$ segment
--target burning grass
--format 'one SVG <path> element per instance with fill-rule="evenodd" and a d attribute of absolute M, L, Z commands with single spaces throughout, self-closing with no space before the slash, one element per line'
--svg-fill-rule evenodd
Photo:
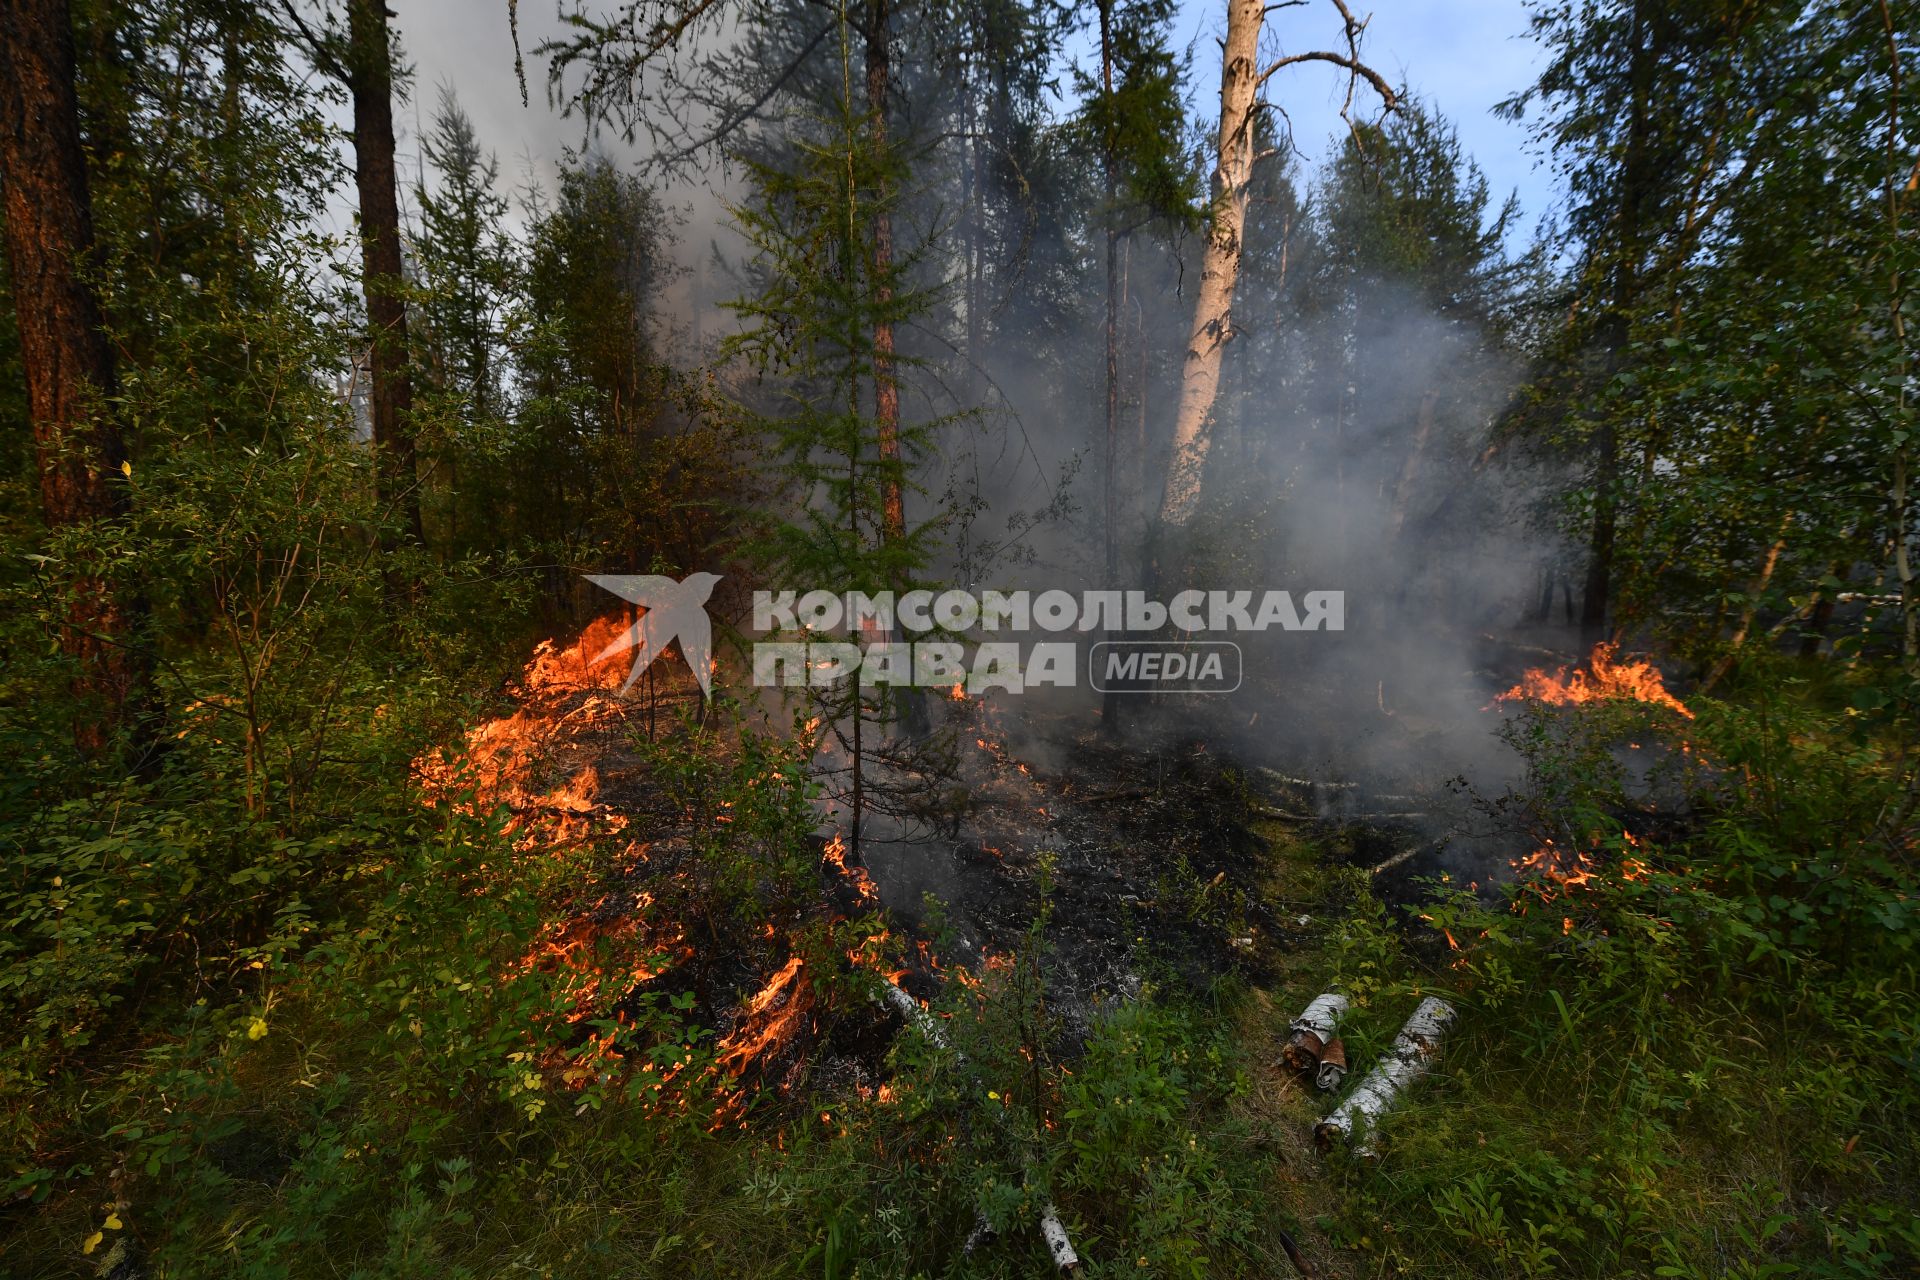
<path fill-rule="evenodd" d="M 1690 720 L 1695 714 L 1666 689 L 1663 676 L 1650 660 L 1618 659 L 1616 645 L 1603 641 L 1595 645 L 1583 667 L 1561 667 L 1550 673 L 1541 668 L 1528 668 L 1520 682 L 1495 697 L 1494 702 L 1532 701 L 1557 706 L 1573 706 L 1609 700 L 1633 701 L 1669 709 Z"/>

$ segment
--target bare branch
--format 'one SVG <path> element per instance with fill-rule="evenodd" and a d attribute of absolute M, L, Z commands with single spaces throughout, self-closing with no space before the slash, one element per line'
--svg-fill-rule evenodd
<path fill-rule="evenodd" d="M 1380 74 L 1354 57 L 1326 51 L 1312 51 L 1280 58 L 1260 74 L 1257 83 L 1263 84 L 1269 78 L 1286 67 L 1312 61 L 1327 62 L 1347 69 L 1353 77 L 1366 80 L 1378 94 L 1387 109 L 1395 109 L 1399 102 L 1397 93 Z M 1348 114 L 1348 108 L 1343 106 L 1342 115 Z M 1350 108 L 1351 94 L 1350 88 L 1348 103 Z"/>
<path fill-rule="evenodd" d="M 687 145 L 660 163 L 671 165 L 688 158 L 718 141 L 756 116 L 762 108 L 791 81 L 833 28 L 828 26 L 821 29 L 755 99 L 730 115 L 704 137 Z"/>
<path fill-rule="evenodd" d="M 298 31 L 298 40 L 309 58 L 321 73 L 344 83 L 351 79 L 349 72 L 333 51 L 333 43 L 312 30 L 288 0 L 280 0 L 280 8 Z"/>

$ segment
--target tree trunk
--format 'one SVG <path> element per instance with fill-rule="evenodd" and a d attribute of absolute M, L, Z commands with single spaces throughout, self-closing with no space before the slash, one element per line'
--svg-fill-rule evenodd
<path fill-rule="evenodd" d="M 1590 646 L 1606 639 L 1618 515 L 1616 490 L 1619 458 L 1617 431 L 1611 421 L 1601 424 L 1596 434 L 1595 505 L 1589 538 L 1587 564 L 1580 623 L 1582 644 Z"/>
<path fill-rule="evenodd" d="M 900 463 L 898 386 L 895 375 L 895 328 L 886 314 L 892 300 L 893 243 L 888 191 L 881 193 L 873 221 L 872 236 L 874 299 L 877 315 L 873 328 L 875 412 L 879 453 L 890 469 L 885 482 L 883 529 L 888 541 L 900 540 L 905 534 L 903 495 L 898 473 Z M 884 154 L 889 144 L 890 33 L 888 0 L 870 0 L 866 38 L 866 86 L 873 143 L 877 153 Z"/>
<path fill-rule="evenodd" d="M 116 389 L 114 357 L 98 300 L 82 275 L 95 250 L 88 177 L 80 138 L 71 16 L 67 0 L 11 0 L 0 12 L 0 186 L 4 187 L 7 250 L 36 455 L 44 519 L 50 530 L 120 517 L 128 511 L 125 446 L 110 409 Z M 138 730 L 148 665 L 131 643 L 145 606 L 137 597 L 119 595 L 104 578 L 76 578 L 59 643 L 77 667 L 73 689 L 84 705 L 75 727 L 76 743 L 89 755 L 101 751 L 124 723 Z"/>
<path fill-rule="evenodd" d="M 1818 657 L 1837 604 L 1832 591 L 1822 590 L 1813 605 L 1808 618 L 1808 625 L 1801 637 L 1798 654 L 1801 659 L 1813 659 Z M 1844 573 L 1846 565 L 1835 565 L 1833 572 L 1836 577 Z"/>
<path fill-rule="evenodd" d="M 353 117 L 356 181 L 361 227 L 364 299 L 369 324 L 371 436 L 376 457 L 377 494 L 384 516 L 399 511 L 406 532 L 416 543 L 423 541 L 415 440 L 412 421 L 412 393 L 397 188 L 392 93 L 392 57 L 384 0 L 350 0 L 347 67 Z M 392 551 L 391 538 L 382 538 L 386 550 Z"/>
<path fill-rule="evenodd" d="M 1760 570 L 1750 585 L 1739 623 L 1729 640 L 1727 651 L 1712 668 L 1700 687 L 1700 693 L 1710 692 L 1731 671 L 1746 640 L 1785 547 L 1787 535 L 1794 513 L 1790 510 L 1781 520 L 1778 535 L 1765 553 Z"/>
<path fill-rule="evenodd" d="M 888 315 L 892 301 L 893 242 L 889 203 L 892 193 L 883 189 L 879 194 L 872 227 L 873 298 L 876 314 L 873 329 L 874 405 L 878 451 L 885 467 L 882 520 L 883 539 L 889 544 L 902 543 L 906 536 L 902 475 L 903 467 L 899 435 L 900 405 L 896 373 L 894 325 Z M 872 143 L 883 159 L 889 145 L 890 65 L 889 0 L 870 0 L 867 14 L 866 45 L 866 84 Z M 903 685 L 895 690 L 901 726 L 910 737 L 921 738 L 929 730 L 929 717 L 922 691 Z M 892 584 L 897 594 L 905 589 L 904 581 Z"/>
<path fill-rule="evenodd" d="M 1201 279 L 1183 367 L 1172 449 L 1160 513 L 1162 524 L 1177 526 L 1189 520 L 1199 499 L 1209 440 L 1209 422 L 1219 385 L 1225 345 L 1231 339 L 1231 310 L 1241 259 L 1249 180 L 1254 162 L 1253 114 L 1259 75 L 1256 59 L 1264 9 L 1263 0 L 1228 0 L 1228 29 L 1223 51 L 1216 167 L 1213 177 L 1213 204 L 1203 250 Z"/>
<path fill-rule="evenodd" d="M 984 329 L 982 310 L 983 275 L 982 271 L 983 225 L 985 188 L 983 158 L 979 132 L 981 128 L 975 90 L 975 67 L 969 66 L 963 70 L 963 116 L 966 131 L 965 154 L 962 166 L 963 206 L 965 214 L 965 270 L 964 293 L 967 365 L 965 406 L 971 410 L 981 405 L 985 355 L 982 348 Z"/>
<path fill-rule="evenodd" d="M 1114 589 L 1119 583 L 1118 527 L 1119 372 L 1118 347 L 1119 275 L 1119 231 L 1116 225 L 1117 163 L 1112 110 L 1112 24 L 1113 0 L 1099 0 L 1099 18 L 1102 91 L 1106 101 L 1102 155 L 1105 291 L 1104 330 L 1104 543 L 1105 589 Z M 1111 737 L 1121 733 L 1121 694 L 1111 687 L 1103 695 L 1101 730 Z M 1106 639 L 1117 640 L 1120 634 L 1109 627 Z"/>
<path fill-rule="evenodd" d="M 1423 393 L 1418 409 L 1414 437 L 1397 482 L 1390 512 L 1389 537 L 1397 541 L 1404 528 L 1412 493 L 1422 466 L 1432 431 L 1438 392 L 1430 389 Z"/>
<path fill-rule="evenodd" d="M 1619 217 L 1605 312 L 1598 327 L 1602 350 L 1600 373 L 1604 385 L 1623 367 L 1631 335 L 1632 312 L 1639 295 L 1648 193 L 1658 176 L 1649 171 L 1653 129 L 1651 99 L 1653 78 L 1664 51 L 1664 23 L 1646 14 L 1644 3 L 1633 4 L 1630 29 L 1628 129 L 1622 159 Z M 1590 646 L 1607 638 L 1619 515 L 1620 443 L 1617 425 L 1608 415 L 1595 432 L 1595 504 L 1588 548 L 1588 562 L 1581 618 L 1582 641 Z"/>
<path fill-rule="evenodd" d="M 1912 561 L 1911 474 L 1913 445 L 1908 431 L 1898 435 L 1892 464 L 1891 509 L 1894 546 L 1893 571 L 1899 586 L 1903 624 L 1902 654 L 1910 676 L 1920 676 L 1920 587 Z M 1904 162 L 1899 143 L 1899 111 L 1903 76 L 1898 32 L 1892 10 L 1885 0 L 1877 5 L 1884 31 L 1889 62 L 1890 89 L 1886 138 L 1886 201 L 1889 244 L 1898 244 L 1902 238 L 1901 215 L 1903 200 L 1898 177 Z M 1890 253 L 1889 316 L 1897 354 L 1895 369 L 1898 387 L 1895 422 L 1903 422 L 1906 413 L 1910 364 L 1906 320 L 1906 290 L 1898 254 Z"/>

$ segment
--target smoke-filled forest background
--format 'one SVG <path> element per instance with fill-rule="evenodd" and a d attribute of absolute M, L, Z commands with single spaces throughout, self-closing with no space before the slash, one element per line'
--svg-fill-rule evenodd
<path fill-rule="evenodd" d="M 0 15 L 0 921 L 0 1270 L 18 1276 L 942 1275 L 1455 1275 L 1872 1276 L 1920 1265 L 1915 842 L 1919 832 L 1920 12 L 1889 0 L 1542 0 L 1515 21 L 1531 57 L 1496 110 L 1540 167 L 1534 209 L 1490 181 L 1441 103 L 1371 52 L 1386 23 L 1343 1 L 647 0 L 563 8 L 473 4 L 458 21 L 503 32 L 512 58 L 427 81 L 381 0 L 13 0 Z M 752 686 L 744 630 L 755 590 L 1345 591 L 1345 631 L 1249 635 L 1234 695 Z M 1445 1054 L 1364 1146 L 1306 1140 L 1328 1107 L 1278 1056 L 1294 1013 L 1327 989 L 1352 1001 L 1344 1053 L 1364 1073 L 1419 997 L 1455 1010 Z M 586 575 L 718 575 L 713 700 L 674 654 L 634 682 L 604 650 L 636 616 Z M 559 119 L 573 145 L 547 155 L 499 154 L 462 96 Z"/>

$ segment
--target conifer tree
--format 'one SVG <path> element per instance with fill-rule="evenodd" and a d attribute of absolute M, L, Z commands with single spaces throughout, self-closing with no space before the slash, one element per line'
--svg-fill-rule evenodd
<path fill-rule="evenodd" d="M 742 326 L 721 351 L 772 384 L 756 416 L 775 462 L 784 504 L 764 524 L 753 550 L 770 571 L 799 588 L 875 594 L 911 588 L 929 564 L 939 520 L 906 523 L 893 498 L 911 489 L 937 423 L 909 418 L 892 426 L 884 401 L 904 361 L 879 358 L 877 336 L 928 307 L 929 294 L 911 279 L 918 253 L 876 253 L 873 223 L 890 216 L 905 178 L 896 153 L 871 131 L 867 108 L 856 96 L 851 25 L 842 14 L 838 47 L 843 81 L 829 111 L 808 126 L 787 163 L 749 161 L 754 197 L 734 210 L 735 221 L 752 248 L 748 266 L 759 289 L 730 305 Z M 866 756 L 873 742 L 870 727 L 890 718 L 899 703 L 898 690 L 861 687 L 853 677 L 819 692 L 822 727 L 842 740 L 850 762 L 843 802 L 852 857 L 858 859 L 868 807 Z M 850 618 L 848 640 L 872 639 Z"/>

